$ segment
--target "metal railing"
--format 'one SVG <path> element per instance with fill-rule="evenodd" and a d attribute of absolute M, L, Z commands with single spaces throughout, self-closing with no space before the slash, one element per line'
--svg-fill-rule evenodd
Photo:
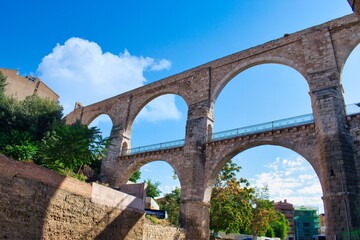
<path fill-rule="evenodd" d="M 212 141 L 222 140 L 224 139 L 243 136 L 252 134 L 278 130 L 308 124 L 314 123 L 314 119 L 313 114 L 304 114 L 306 115 L 297 116 L 279 120 L 258 124 L 239 128 L 220 132 L 214 133 L 212 136 Z M 125 154 L 128 155 L 136 154 L 145 152 L 163 150 L 178 147 L 183 147 L 185 144 L 185 139 L 172 141 L 155 144 L 132 148 L 125 151 Z M 360 112 L 360 102 L 355 104 L 351 104 L 346 106 L 346 115 L 352 115 Z"/>
<path fill-rule="evenodd" d="M 129 149 L 126 151 L 126 155 L 135 154 L 144 152 L 161 150 L 173 148 L 178 147 L 183 147 L 185 144 L 185 139 L 180 139 L 182 140 L 178 140 L 167 142 L 149 145 L 138 147 L 133 148 Z"/>
<path fill-rule="evenodd" d="M 284 119 L 253 125 L 239 128 L 215 133 L 212 136 L 212 141 L 215 141 L 229 138 L 243 136 L 251 134 L 259 133 L 268 131 L 272 131 L 290 127 L 313 123 L 314 119 L 312 114 L 305 114 L 307 115 L 303 115 Z"/>

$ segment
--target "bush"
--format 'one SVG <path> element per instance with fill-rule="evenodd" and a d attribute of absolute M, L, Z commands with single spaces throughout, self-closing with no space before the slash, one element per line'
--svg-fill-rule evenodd
<path fill-rule="evenodd" d="M 38 150 L 37 144 L 33 141 L 32 142 L 31 135 L 27 132 L 20 132 L 16 130 L 11 130 L 9 135 L 2 133 L 0 135 L 0 151 L 6 155 L 14 159 L 16 159 L 20 161 L 33 161 L 36 157 Z"/>

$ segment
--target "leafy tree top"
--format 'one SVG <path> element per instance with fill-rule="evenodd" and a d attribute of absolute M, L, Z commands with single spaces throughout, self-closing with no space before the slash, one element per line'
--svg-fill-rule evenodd
<path fill-rule="evenodd" d="M 132 176 L 131 176 L 129 180 L 135 183 L 141 178 L 141 172 L 142 171 L 138 170 L 134 172 Z"/>
<path fill-rule="evenodd" d="M 155 198 L 159 196 L 160 196 L 161 191 L 160 191 L 159 187 L 160 183 L 159 181 L 153 182 L 149 179 L 147 181 L 143 181 L 147 184 L 147 197 L 150 197 Z"/>
<path fill-rule="evenodd" d="M 217 178 L 216 178 L 212 192 L 210 215 L 210 227 L 214 232 L 223 231 L 227 233 L 244 231 L 250 225 L 251 219 L 251 210 L 250 201 L 254 193 L 254 188 L 249 187 L 249 183 L 245 178 L 236 179 L 236 174 L 242 168 L 230 160 L 223 168 Z"/>

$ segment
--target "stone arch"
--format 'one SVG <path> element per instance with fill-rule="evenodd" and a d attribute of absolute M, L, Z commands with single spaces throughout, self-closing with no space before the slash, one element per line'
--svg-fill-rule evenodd
<path fill-rule="evenodd" d="M 262 57 L 257 57 L 250 60 L 248 60 L 241 62 L 229 71 L 223 78 L 218 81 L 216 85 L 212 90 L 211 97 L 212 95 L 212 101 L 215 102 L 221 92 L 227 84 L 229 82 L 236 76 L 242 72 L 252 67 L 263 64 L 278 64 L 287 66 L 295 70 L 301 74 L 303 76 L 309 86 L 309 84 L 307 78 L 306 79 L 307 74 L 305 68 L 298 63 L 293 60 L 282 57 L 266 56 L 260 56 Z"/>
<path fill-rule="evenodd" d="M 360 31 L 355 31 L 348 37 L 349 41 L 345 45 L 343 41 L 341 44 L 341 51 L 338 51 L 336 52 L 338 56 L 337 59 L 339 68 L 340 76 L 342 73 L 346 62 L 351 54 L 354 50 L 354 49 L 358 47 L 360 43 Z"/>
<path fill-rule="evenodd" d="M 151 99 L 147 99 L 147 101 L 141 102 L 142 109 L 136 107 L 136 114 L 131 114 L 128 121 L 126 130 L 129 144 L 128 148 L 154 144 L 171 141 L 175 141 L 179 139 L 184 139 L 186 132 L 186 117 L 188 113 L 188 104 L 185 99 L 180 96 L 176 94 L 157 94 L 159 95 L 154 95 Z M 176 116 L 180 118 L 175 121 L 171 121 L 160 125 L 155 122 L 157 121 L 152 122 L 152 121 L 147 122 L 147 124 L 143 124 L 142 131 L 138 131 L 140 127 L 138 124 L 134 124 L 136 119 L 139 115 L 141 111 L 145 108 L 147 104 L 161 96 L 175 96 L 179 97 L 180 101 L 179 103 L 174 97 L 174 103 L 177 110 L 182 110 L 178 106 L 182 106 L 184 110 L 180 112 L 180 111 L 174 114 L 182 113 Z M 174 125 L 174 128 L 176 128 L 177 138 L 169 138 L 169 134 L 165 134 L 173 129 L 169 129 L 169 125 Z M 149 137 L 147 138 L 142 137 L 147 134 Z M 142 143 L 138 143 L 141 138 Z M 163 132 L 164 134 L 158 134 Z M 149 133 L 152 137 L 150 138 Z M 180 119 L 182 121 L 177 121 Z M 165 129 L 168 131 L 163 131 Z M 173 120 L 172 118 L 169 120 Z"/>
<path fill-rule="evenodd" d="M 325 179 L 322 178 L 321 174 L 321 170 L 318 161 L 318 157 L 312 154 L 314 153 L 308 149 L 305 149 L 300 146 L 293 145 L 286 140 L 282 141 L 259 141 L 238 146 L 228 149 L 224 150 L 221 154 L 218 154 L 218 156 L 224 156 L 216 159 L 216 163 L 208 169 L 209 174 L 206 182 L 207 192 L 210 192 L 210 195 L 207 197 L 211 197 L 211 187 L 216 177 L 227 162 L 232 158 L 238 154 L 252 148 L 267 145 L 283 147 L 293 151 L 301 156 L 309 162 L 318 177 L 323 190 L 324 190 Z"/>
<path fill-rule="evenodd" d="M 111 121 L 112 124 L 114 124 L 114 117 L 112 116 L 108 113 L 104 111 L 100 110 L 96 111 L 86 112 L 83 116 L 81 122 L 82 120 L 82 123 L 88 126 L 97 118 L 102 115 L 105 115 L 109 117 Z"/>
<path fill-rule="evenodd" d="M 91 116 L 91 118 L 88 118 L 86 122 L 84 122 L 85 125 L 90 126 L 98 117 L 103 116 L 103 115 L 107 117 L 111 120 L 111 123 L 113 126 L 114 122 L 111 116 L 112 115 L 107 114 L 109 113 L 102 112 L 104 113 L 100 112 L 97 112 L 97 113 Z"/>
<path fill-rule="evenodd" d="M 360 44 L 358 44 L 352 51 L 350 55 L 348 56 L 341 72 L 340 80 L 341 82 L 342 89 L 344 101 L 346 105 L 357 103 L 360 101 L 358 94 L 358 90 L 360 87 L 360 81 L 358 81 L 357 77 L 356 77 L 358 73 L 360 64 L 359 60 L 360 58 Z M 353 112 L 352 111 L 357 109 L 355 104 L 346 109 L 350 111 L 346 113 L 348 114 Z"/>
<path fill-rule="evenodd" d="M 145 99 L 142 95 L 137 98 L 134 97 L 132 101 L 132 105 L 134 108 L 135 109 L 131 109 L 131 113 L 128 120 L 128 129 L 131 131 L 133 124 L 136 118 L 144 107 L 153 100 L 159 97 L 167 95 L 175 95 L 181 97 L 184 101 L 186 104 L 188 108 L 189 106 L 189 100 L 183 95 L 176 92 L 171 91 L 167 91 L 161 92 L 156 91 L 155 93 L 150 96 L 147 96 Z"/>
<path fill-rule="evenodd" d="M 180 185 L 181 187 L 184 180 L 181 169 L 181 164 L 177 164 L 176 161 L 171 160 L 171 157 L 168 159 L 163 160 L 158 158 L 159 157 L 153 156 L 155 157 L 147 157 L 139 159 L 136 159 L 130 163 L 125 167 L 124 166 L 121 170 L 122 175 L 120 179 L 119 180 L 118 184 L 125 184 L 126 182 L 136 170 L 138 170 L 143 166 L 147 164 L 152 163 L 157 161 L 161 161 L 167 163 L 174 170 L 178 177 Z"/>

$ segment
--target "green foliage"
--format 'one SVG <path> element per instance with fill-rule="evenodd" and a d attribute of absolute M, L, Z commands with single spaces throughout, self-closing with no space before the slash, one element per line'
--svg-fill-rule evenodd
<path fill-rule="evenodd" d="M 283 240 L 285 240 L 289 231 L 290 231 L 290 226 L 288 221 L 283 214 L 277 211 L 276 212 L 276 220 L 270 223 L 270 228 L 274 230 L 273 231 L 276 238 L 277 237 Z"/>
<path fill-rule="evenodd" d="M 4 134 L 0 134 L 0 138 L 2 138 L 2 151 L 5 155 L 18 160 L 21 161 L 32 161 L 36 155 L 38 150 L 38 148 L 35 142 L 31 141 L 30 136 L 28 132 L 22 132 L 22 133 L 15 130 L 14 130 L 10 132 L 10 136 Z M 10 140 L 5 143 L 4 143 L 7 138 Z M 1 135 L 6 135 L 2 137 Z"/>
<path fill-rule="evenodd" d="M 140 170 L 138 170 L 134 172 L 132 176 L 131 176 L 129 180 L 135 183 L 141 178 L 141 174 Z"/>
<path fill-rule="evenodd" d="M 269 199 L 268 189 L 269 188 L 265 187 L 262 189 L 257 189 L 257 191 L 253 199 L 252 200 L 252 205 L 254 205 L 252 209 L 252 219 L 250 224 L 249 229 L 254 237 L 258 236 L 259 234 L 264 235 L 266 234 L 267 229 L 271 228 L 270 227 L 270 223 L 276 220 L 277 218 L 276 212 L 271 201 Z"/>
<path fill-rule="evenodd" d="M 152 215 L 147 214 L 146 217 L 148 219 L 153 223 L 156 224 L 160 224 L 161 222 L 158 218 Z"/>
<path fill-rule="evenodd" d="M 6 78 L 0 71 L 0 152 L 8 156 L 21 161 L 34 161 L 56 171 L 66 175 L 75 177 L 82 180 L 86 179 L 85 173 L 98 173 L 101 165 L 101 160 L 104 156 L 105 149 L 110 140 L 103 139 L 98 128 L 88 128 L 78 122 L 71 126 L 65 125 L 62 119 L 62 107 L 57 103 L 48 99 L 43 99 L 35 95 L 27 97 L 24 101 L 18 101 L 13 97 L 9 97 L 5 95 Z M 81 169 L 87 165 L 86 169 Z"/>
<path fill-rule="evenodd" d="M 17 122 L 18 126 L 17 129 L 25 129 L 31 132 L 36 140 L 42 139 L 48 131 L 52 130 L 55 126 L 61 124 L 62 114 L 62 107 L 55 102 L 48 99 L 43 99 L 36 95 L 27 97 L 24 101 L 21 102 L 19 115 L 18 117 L 19 121 Z"/>
<path fill-rule="evenodd" d="M 161 192 L 159 189 L 160 182 L 157 181 L 153 183 L 149 178 L 147 181 L 143 181 L 147 184 L 147 197 L 149 197 L 154 198 L 159 196 Z"/>
<path fill-rule="evenodd" d="M 271 238 L 275 237 L 275 233 L 273 229 L 274 228 L 269 227 L 266 231 L 265 236 L 267 237 L 271 237 Z"/>
<path fill-rule="evenodd" d="M 222 184 L 226 184 L 226 182 L 234 178 L 235 178 L 237 171 L 238 173 L 241 169 L 242 168 L 235 163 L 231 160 L 229 161 L 228 161 L 222 169 L 220 173 L 217 177 L 214 184 L 214 187 L 221 187 Z M 246 182 L 245 180 L 244 182 Z"/>
<path fill-rule="evenodd" d="M 170 193 L 165 194 L 163 201 L 159 203 L 161 208 L 161 209 L 166 210 L 168 216 L 168 220 L 171 224 L 175 226 L 179 226 L 180 208 L 180 203 L 181 189 L 177 187 Z"/>
<path fill-rule="evenodd" d="M 41 140 L 47 132 L 54 128 L 53 127 L 61 122 L 62 114 L 62 108 L 56 103 L 50 100 L 46 99 L 42 99 L 36 95 L 32 96 L 28 97 L 23 101 L 18 101 L 12 97 L 8 97 L 4 96 L 0 98 L 0 122 L 2 123 L 0 126 L 0 132 L 6 133 L 10 133 L 11 130 L 25 131 L 29 132 L 34 140 Z"/>
<path fill-rule="evenodd" d="M 211 201 L 210 216 L 210 229 L 216 232 L 223 231 L 227 233 L 243 231 L 249 227 L 251 220 L 251 210 L 250 201 L 254 193 L 254 189 L 249 187 L 249 184 L 247 180 L 242 178 L 238 180 L 235 177 L 237 172 L 239 172 L 241 168 L 230 160 L 221 171 L 214 184 Z"/>
<path fill-rule="evenodd" d="M 68 169 L 68 170 L 79 173 L 82 167 L 86 164 L 90 165 L 93 162 L 104 156 L 104 151 L 107 143 L 106 139 L 103 139 L 98 128 L 89 128 L 85 125 L 83 125 L 79 122 L 74 123 L 76 124 L 70 125 L 62 124 L 57 126 L 42 140 L 42 144 L 40 149 L 39 156 L 42 160 L 43 165 L 55 171 L 62 172 Z"/>
<path fill-rule="evenodd" d="M 82 173 L 75 173 L 72 171 L 68 169 L 62 169 L 58 171 L 60 174 L 75 178 L 81 181 L 86 181 L 87 179 L 87 177 Z"/>
<path fill-rule="evenodd" d="M 0 152 L 8 156 L 21 161 L 37 160 L 38 147 L 40 139 L 45 135 L 47 131 L 51 130 L 53 126 L 61 122 L 62 112 L 62 108 L 56 103 L 46 99 L 42 99 L 35 95 L 27 98 L 23 101 L 18 101 L 12 97 L 5 96 L 4 92 L 6 83 L 5 82 L 6 78 L 0 72 Z"/>
<path fill-rule="evenodd" d="M 0 152 L 12 158 L 16 159 L 20 161 L 33 161 L 38 151 L 38 148 L 36 144 L 31 138 L 30 134 L 27 132 L 20 132 L 16 130 L 11 130 L 9 134 L 1 133 L 0 134 Z"/>

